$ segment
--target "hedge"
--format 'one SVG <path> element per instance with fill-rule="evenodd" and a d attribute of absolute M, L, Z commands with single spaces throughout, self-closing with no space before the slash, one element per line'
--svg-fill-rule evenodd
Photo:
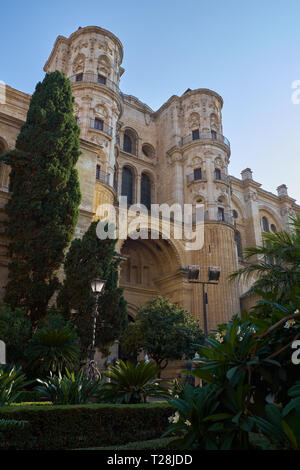
<path fill-rule="evenodd" d="M 133 442 L 123 445 L 116 446 L 100 447 L 93 448 L 77 449 L 75 450 L 133 450 L 165 450 L 172 449 L 172 442 L 178 439 L 175 437 L 170 437 L 168 438 L 163 438 L 151 440 L 143 441 Z"/>
<path fill-rule="evenodd" d="M 102 404 L 74 405 L 39 406 L 12 406 L 0 407 L 0 419 L 27 420 L 28 424 L 25 428 L 12 431 L 2 431 L 0 435 L 0 448 L 27 450 L 51 450 L 102 447 L 126 444 L 132 442 L 159 438 L 168 427 L 168 417 L 174 413 L 174 409 L 166 403 L 146 403 L 148 404 L 128 405 Z"/>

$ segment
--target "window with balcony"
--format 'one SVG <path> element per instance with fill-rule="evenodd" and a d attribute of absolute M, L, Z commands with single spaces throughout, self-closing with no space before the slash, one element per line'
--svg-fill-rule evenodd
<path fill-rule="evenodd" d="M 101 167 L 98 163 L 96 166 L 96 179 L 99 180 L 100 178 L 101 171 Z"/>
<path fill-rule="evenodd" d="M 98 78 L 97 79 L 98 83 L 106 85 L 106 81 L 107 81 L 106 77 L 100 74 L 98 74 Z"/>
<path fill-rule="evenodd" d="M 194 180 L 201 180 L 202 178 L 202 169 L 200 168 L 196 168 L 198 169 L 194 169 Z"/>
<path fill-rule="evenodd" d="M 214 175 L 214 179 L 219 180 L 221 180 L 221 170 L 217 168 L 215 168 Z"/>
<path fill-rule="evenodd" d="M 220 221 L 225 221 L 225 219 L 224 208 L 218 207 L 217 216 L 217 220 Z"/>
<path fill-rule="evenodd" d="M 124 167 L 122 171 L 122 178 L 121 195 L 127 197 L 127 204 L 129 205 L 133 204 L 133 173 L 130 167 Z"/>
<path fill-rule="evenodd" d="M 76 75 L 76 82 L 84 81 L 83 80 L 83 73 L 80 73 Z"/>
<path fill-rule="evenodd" d="M 192 131 L 192 139 L 195 140 L 199 140 L 200 136 L 199 129 L 196 129 Z"/>
<path fill-rule="evenodd" d="M 94 127 L 95 129 L 103 131 L 103 129 L 104 121 L 98 118 L 95 118 L 94 123 Z"/>

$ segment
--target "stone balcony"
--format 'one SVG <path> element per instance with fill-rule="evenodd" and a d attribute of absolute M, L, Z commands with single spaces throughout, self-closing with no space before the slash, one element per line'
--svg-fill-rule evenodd
<path fill-rule="evenodd" d="M 209 132 L 200 132 L 195 135 L 196 134 L 193 135 L 192 133 L 180 139 L 178 146 L 181 147 L 194 141 L 199 141 L 197 140 L 204 141 L 206 140 L 218 142 L 227 146 L 229 150 L 230 148 L 230 143 L 228 139 L 224 136 L 213 131 Z"/>

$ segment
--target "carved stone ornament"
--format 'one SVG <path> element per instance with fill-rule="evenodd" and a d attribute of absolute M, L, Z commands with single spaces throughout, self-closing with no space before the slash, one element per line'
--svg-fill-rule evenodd
<path fill-rule="evenodd" d="M 149 126 L 151 121 L 151 117 L 149 113 L 145 113 L 144 115 L 145 123 L 148 127 Z"/>
<path fill-rule="evenodd" d="M 293 208 L 291 207 L 286 206 L 282 208 L 281 207 L 280 214 L 283 216 L 288 216 L 295 217 L 295 212 Z"/>
<path fill-rule="evenodd" d="M 247 202 L 251 200 L 253 201 L 257 201 L 257 193 L 255 192 L 251 192 L 247 193 L 244 197 L 245 202 Z"/>

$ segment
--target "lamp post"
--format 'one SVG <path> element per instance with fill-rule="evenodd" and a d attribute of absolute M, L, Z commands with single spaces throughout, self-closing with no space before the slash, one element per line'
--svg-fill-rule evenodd
<path fill-rule="evenodd" d="M 95 306 L 94 313 L 93 318 L 94 316 L 93 323 L 93 327 L 92 346 L 90 356 L 90 361 L 94 361 L 95 351 L 95 344 L 96 330 L 98 311 L 98 300 L 99 296 L 103 290 L 105 285 L 106 281 L 99 279 L 94 279 L 91 284 L 91 287 L 95 297 Z"/>
<path fill-rule="evenodd" d="M 205 290 L 205 285 L 210 284 L 217 285 L 219 280 L 221 269 L 220 267 L 208 267 L 208 281 L 199 281 L 200 266 L 196 265 L 191 265 L 187 267 L 188 281 L 194 283 L 202 284 L 203 309 L 203 316 L 204 334 L 206 338 L 208 336 L 207 315 L 207 310 L 206 305 L 207 307 L 208 301 L 207 294 Z"/>

